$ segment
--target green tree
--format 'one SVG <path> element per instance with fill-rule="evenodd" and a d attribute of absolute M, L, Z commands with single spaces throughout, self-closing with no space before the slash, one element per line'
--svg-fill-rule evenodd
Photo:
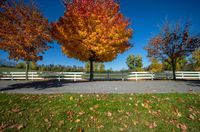
<path fill-rule="evenodd" d="M 149 67 L 149 71 L 154 72 L 161 72 L 163 69 L 163 64 L 162 63 L 158 63 L 160 62 L 156 59 L 154 58 L 152 59 L 151 60 L 151 65 Z"/>
<path fill-rule="evenodd" d="M 94 63 L 94 71 L 97 72 L 98 72 L 99 67 L 98 63 Z"/>
<path fill-rule="evenodd" d="M 87 62 L 85 64 L 85 71 L 88 72 L 90 71 L 90 64 L 91 63 Z"/>
<path fill-rule="evenodd" d="M 100 63 L 99 66 L 99 72 L 105 72 L 105 65 L 102 63 Z"/>
<path fill-rule="evenodd" d="M 105 70 L 105 65 L 102 63 L 94 63 L 94 72 L 104 72 Z M 85 65 L 85 71 L 88 72 L 90 71 L 90 62 L 86 62 Z"/>
<path fill-rule="evenodd" d="M 200 48 L 198 49 L 192 53 L 193 64 L 195 69 L 195 70 L 200 71 Z"/>
<path fill-rule="evenodd" d="M 30 65 L 31 70 L 38 70 L 38 66 L 36 62 L 31 62 Z"/>
<path fill-rule="evenodd" d="M 187 59 L 185 57 L 183 58 L 177 58 L 176 63 L 176 70 L 183 70 L 187 63 Z M 170 58 L 166 59 L 163 63 L 164 65 L 164 69 L 167 70 L 172 70 L 173 69 L 171 63 L 172 63 Z"/>
<path fill-rule="evenodd" d="M 19 62 L 16 66 L 16 68 L 23 69 L 26 67 L 24 62 Z"/>
<path fill-rule="evenodd" d="M 126 63 L 129 68 L 129 70 L 138 71 L 142 71 L 142 65 L 143 67 L 142 61 L 142 57 L 139 55 L 135 56 L 133 55 L 129 55 L 127 58 Z"/>

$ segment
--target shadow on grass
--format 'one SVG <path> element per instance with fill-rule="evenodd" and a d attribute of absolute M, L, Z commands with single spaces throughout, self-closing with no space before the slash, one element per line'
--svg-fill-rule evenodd
<path fill-rule="evenodd" d="M 9 85 L 6 87 L 0 89 L 0 91 L 6 91 L 19 89 L 28 88 L 33 88 L 39 90 L 41 90 L 51 88 L 57 88 L 69 85 L 72 85 L 74 83 L 82 83 L 87 81 L 79 81 L 81 82 L 77 81 L 77 82 L 62 80 L 61 81 L 55 80 L 42 80 L 44 81 L 39 81 L 27 82 L 23 82 L 22 84 L 22 82 L 10 85 Z"/>

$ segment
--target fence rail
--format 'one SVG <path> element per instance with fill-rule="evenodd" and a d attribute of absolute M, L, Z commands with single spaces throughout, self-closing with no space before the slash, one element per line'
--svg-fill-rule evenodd
<path fill-rule="evenodd" d="M 166 71 L 161 73 L 143 72 L 137 72 L 123 73 L 125 72 L 112 73 L 106 72 L 108 73 L 94 73 L 94 80 L 145 80 L 164 79 L 172 79 L 172 72 Z M 65 80 L 71 80 L 75 81 L 82 80 L 88 80 L 89 78 L 89 73 L 81 72 L 29 72 L 28 75 L 29 80 L 41 80 L 50 79 Z M 25 72 L 0 72 L 0 80 L 25 80 L 26 76 Z M 177 79 L 200 80 L 200 72 L 186 71 L 177 71 L 176 73 L 176 77 Z"/>
<path fill-rule="evenodd" d="M 82 76 L 86 73 L 82 72 L 29 72 L 28 75 L 28 79 L 31 80 L 37 80 L 54 79 L 58 79 L 59 81 L 62 80 L 71 80 L 75 81 L 79 80 L 83 80 L 83 77 Z M 1 72 L 0 75 L 0 79 L 3 80 L 25 80 L 26 76 L 26 73 L 24 72 Z"/>
<path fill-rule="evenodd" d="M 133 80 L 149 79 L 153 80 L 156 79 L 172 79 L 172 72 L 166 71 L 161 73 L 144 72 L 131 72 L 129 76 L 128 74 L 129 77 L 126 79 Z M 176 74 L 176 79 L 180 79 L 193 80 L 200 80 L 200 72 L 186 71 L 177 71 Z"/>
<path fill-rule="evenodd" d="M 128 78 L 130 80 L 136 80 L 147 79 L 151 79 L 151 80 L 155 79 L 155 77 L 154 73 L 148 72 L 131 72 L 131 73 Z"/>

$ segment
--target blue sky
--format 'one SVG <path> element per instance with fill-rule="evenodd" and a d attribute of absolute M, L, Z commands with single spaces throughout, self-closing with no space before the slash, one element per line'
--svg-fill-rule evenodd
<path fill-rule="evenodd" d="M 159 28 L 163 23 L 166 19 L 172 22 L 180 21 L 183 22 L 190 20 L 192 24 L 192 33 L 200 33 L 200 13 L 199 15 L 200 10 L 199 6 L 200 4 L 200 0 L 121 0 L 121 11 L 126 17 L 130 18 L 131 22 L 131 27 L 134 31 L 132 39 L 130 40 L 134 45 L 134 47 L 124 53 L 119 55 L 116 59 L 111 62 L 105 63 L 106 68 L 111 68 L 115 70 L 119 70 L 123 68 L 127 68 L 126 63 L 126 58 L 131 54 L 137 55 L 140 54 L 143 58 L 143 65 L 148 67 L 149 63 L 147 56 L 146 58 L 147 53 L 144 49 L 144 47 L 148 42 L 151 37 L 155 35 L 159 32 Z M 55 43 L 50 45 L 54 47 L 43 54 L 43 60 L 38 62 L 40 64 L 52 64 L 71 65 L 84 66 L 84 63 L 79 61 L 75 59 L 69 58 L 62 54 L 61 50 L 59 45 Z M 62 0 L 35 0 L 35 1 L 42 12 L 44 16 L 48 18 L 50 22 L 58 20 L 60 16 L 64 14 L 65 9 L 62 3 Z M 0 51 L 0 58 L 8 59 L 7 53 Z"/>

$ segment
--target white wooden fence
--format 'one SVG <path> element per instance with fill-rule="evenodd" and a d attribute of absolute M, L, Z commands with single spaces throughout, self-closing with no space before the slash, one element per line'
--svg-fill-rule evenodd
<path fill-rule="evenodd" d="M 127 79 L 130 80 L 142 80 L 140 79 L 144 80 L 149 79 L 153 80 L 155 75 L 153 74 L 155 73 L 147 72 L 131 72 L 130 75 L 129 74 Z"/>
<path fill-rule="evenodd" d="M 83 77 L 82 76 L 86 73 L 82 72 L 29 72 L 28 75 L 28 79 L 31 80 L 37 80 L 54 79 L 58 79 L 59 81 L 62 80 L 71 80 L 75 81 L 79 80 L 83 80 Z M 3 80 L 25 80 L 26 76 L 26 73 L 24 72 L 1 72 L 0 75 L 0 79 Z"/>
<path fill-rule="evenodd" d="M 160 74 L 149 72 L 132 72 L 128 74 L 126 73 L 95 73 L 94 75 L 94 79 L 105 80 L 143 80 L 166 79 L 171 79 L 172 77 L 172 72 L 165 71 L 167 72 L 158 73 Z M 83 72 L 29 72 L 28 76 L 29 80 L 40 80 L 51 79 L 66 80 L 71 80 L 75 81 L 88 79 L 90 75 Z M 25 72 L 1 72 L 0 75 L 0 80 L 25 80 Z M 186 71 L 177 71 L 176 73 L 176 77 L 177 79 L 200 80 L 200 72 Z M 160 79 L 159 76 L 162 76 Z"/>
<path fill-rule="evenodd" d="M 144 80 L 149 79 L 151 80 L 158 79 L 156 75 L 157 75 L 156 73 L 148 72 L 132 72 L 129 74 L 127 79 L 130 80 Z M 176 74 L 176 79 L 194 80 L 200 80 L 200 72 L 188 71 L 177 71 Z M 168 79 L 172 78 L 172 72 L 163 72 L 165 73 L 161 73 L 166 77 L 163 78 Z"/>
<path fill-rule="evenodd" d="M 200 80 L 200 72 L 196 72 L 186 71 L 180 71 L 176 72 L 176 78 L 179 79 L 187 79 L 194 80 L 192 79 L 196 80 Z"/>

